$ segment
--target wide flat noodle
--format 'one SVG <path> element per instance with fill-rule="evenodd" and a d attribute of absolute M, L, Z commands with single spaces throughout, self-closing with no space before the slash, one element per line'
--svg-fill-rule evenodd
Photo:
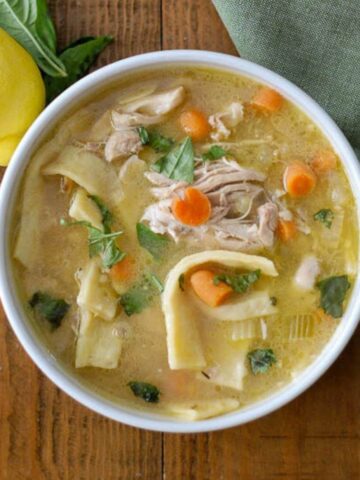
<path fill-rule="evenodd" d="M 114 166 L 103 160 L 93 153 L 74 146 L 66 146 L 63 150 L 58 159 L 45 167 L 41 172 L 45 175 L 61 175 L 69 178 L 82 187 L 90 194 L 99 196 L 111 208 L 115 209 L 123 197 L 123 193 L 117 172 Z"/>
<path fill-rule="evenodd" d="M 92 258 L 89 262 L 85 269 L 78 275 L 81 284 L 79 293 L 77 298 L 77 302 L 80 307 L 100 317 L 106 321 L 110 321 L 114 319 L 118 306 L 118 298 L 107 276 L 107 275 L 102 274 L 98 258 Z"/>
<path fill-rule="evenodd" d="M 174 415 L 179 417 L 184 420 L 190 421 L 194 421 L 209 418 L 235 410 L 239 407 L 239 401 L 232 398 L 220 398 L 222 399 L 217 399 L 201 401 L 191 401 L 175 403 L 170 403 L 165 406 L 165 409 Z"/>
<path fill-rule="evenodd" d="M 186 297 L 179 287 L 179 277 L 195 267 L 203 264 L 214 263 L 233 268 L 242 268 L 250 270 L 261 269 L 262 273 L 271 276 L 277 276 L 277 272 L 273 263 L 266 258 L 258 256 L 222 250 L 213 250 L 198 253 L 185 257 L 169 272 L 162 297 L 162 308 L 164 313 L 167 336 L 168 361 L 171 369 L 179 369 L 183 368 L 198 369 L 206 365 L 204 350 L 197 323 L 199 312 L 194 306 L 193 302 L 186 301 Z"/>
<path fill-rule="evenodd" d="M 93 200 L 90 198 L 85 190 L 81 188 L 77 188 L 72 198 L 70 207 L 69 212 L 69 216 L 74 219 L 78 221 L 86 221 L 90 223 L 95 227 L 102 231 L 103 227 L 102 220 L 102 215 L 100 210 Z"/>
<path fill-rule="evenodd" d="M 277 307 L 272 305 L 269 292 L 265 291 L 255 291 L 249 293 L 240 295 L 234 298 L 230 301 L 224 304 L 214 308 L 210 307 L 203 302 L 194 294 L 192 297 L 201 311 L 209 318 L 222 321 L 238 321 L 250 319 L 250 318 L 263 317 L 276 314 L 278 311 Z"/>
<path fill-rule="evenodd" d="M 78 368 L 90 366 L 108 369 L 112 369 L 118 366 L 122 345 L 122 339 L 117 335 L 116 331 L 117 321 L 108 322 L 98 317 L 96 317 L 90 312 L 82 308 L 80 310 L 80 321 L 78 337 L 76 347 L 76 351 L 75 366 Z"/>
<path fill-rule="evenodd" d="M 54 160 L 60 151 L 60 147 L 53 141 L 44 145 L 38 152 L 27 168 L 24 179 L 23 195 L 21 201 L 21 214 L 17 237 L 14 252 L 14 257 L 20 261 L 25 266 L 30 269 L 33 268 L 37 260 L 39 251 L 41 249 L 40 236 L 40 228 L 39 228 L 44 188 L 45 184 L 40 172 L 43 166 L 48 162 Z"/>

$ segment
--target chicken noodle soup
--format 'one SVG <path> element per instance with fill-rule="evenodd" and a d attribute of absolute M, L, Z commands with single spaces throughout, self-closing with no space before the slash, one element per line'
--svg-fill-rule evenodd
<path fill-rule="evenodd" d="M 25 173 L 14 223 L 14 271 L 29 317 L 46 342 L 52 354 L 85 383 L 114 401 L 188 420 L 207 418 L 240 408 L 286 385 L 315 359 L 340 323 L 357 271 L 357 225 L 354 200 L 341 164 L 326 138 L 304 114 L 275 91 L 246 78 L 216 70 L 170 67 L 125 77 L 63 121 L 34 156 Z"/>

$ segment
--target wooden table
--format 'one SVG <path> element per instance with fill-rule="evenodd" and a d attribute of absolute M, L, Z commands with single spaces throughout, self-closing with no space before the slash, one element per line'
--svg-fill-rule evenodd
<path fill-rule="evenodd" d="M 359 330 L 337 362 L 323 378 L 298 399 L 270 416 L 244 426 L 210 434 L 176 435 L 147 432 L 119 424 L 97 415 L 78 404 L 53 385 L 30 360 L 14 336 L 3 314 L 0 316 L 0 480 L 83 480 L 193 480 L 273 480 L 359 480 L 360 476 L 360 334 Z M 210 0 L 51 0 L 50 4 L 52 15 L 56 22 L 61 46 L 82 35 L 113 34 L 115 41 L 100 58 L 98 66 L 138 53 L 162 49 L 189 48 L 205 49 L 237 54 Z"/>

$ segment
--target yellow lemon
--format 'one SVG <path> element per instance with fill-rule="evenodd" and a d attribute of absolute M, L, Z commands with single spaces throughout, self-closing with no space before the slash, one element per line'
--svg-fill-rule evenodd
<path fill-rule="evenodd" d="M 45 87 L 39 69 L 28 52 L 0 27 L 0 165 L 4 166 L 8 164 L 12 154 L 24 133 L 44 107 L 45 101 Z"/>

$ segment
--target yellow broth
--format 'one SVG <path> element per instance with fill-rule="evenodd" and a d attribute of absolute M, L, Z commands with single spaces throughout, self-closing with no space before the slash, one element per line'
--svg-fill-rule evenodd
<path fill-rule="evenodd" d="M 357 273 L 358 228 L 354 199 L 339 160 L 335 170 L 319 178 L 315 191 L 306 197 L 295 199 L 283 197 L 289 209 L 299 209 L 311 231 L 308 235 L 301 232 L 288 243 L 276 242 L 273 248 L 255 252 L 273 260 L 279 274 L 278 278 L 262 277 L 253 289 L 260 289 L 263 284 L 277 300 L 278 314 L 267 318 L 267 339 L 250 339 L 249 349 L 272 348 L 278 361 L 266 373 L 254 375 L 249 368 L 241 391 L 213 384 L 199 371 L 171 370 L 168 365 L 165 325 L 159 295 L 140 313 L 129 317 L 118 307 L 124 340 L 118 367 L 110 370 L 91 367 L 75 368 L 74 364 L 78 315 L 76 300 L 79 288 L 73 274 L 88 263 L 87 232 L 83 226 L 67 228 L 59 225 L 60 219 L 68 216 L 70 196 L 60 190 L 60 176 L 45 176 L 44 192 L 39 192 L 37 225 L 40 245 L 34 267 L 29 269 L 14 259 L 14 269 L 23 302 L 27 303 L 35 291 L 46 291 L 72 305 L 59 328 L 53 331 L 45 320 L 34 317 L 29 306 L 29 321 L 36 323 L 52 354 L 83 381 L 102 394 L 118 402 L 166 413 L 169 403 L 188 400 L 192 402 L 227 397 L 238 399 L 241 406 L 248 405 L 288 383 L 317 357 L 337 327 L 339 319 L 314 315 L 313 336 L 306 338 L 289 340 L 289 323 L 297 315 L 313 315 L 319 307 L 319 289 L 303 292 L 294 287 L 293 276 L 305 253 L 313 252 L 321 262 L 320 278 L 347 273 L 352 284 Z M 48 140 L 61 147 L 78 142 L 95 141 L 93 126 L 105 111 L 128 97 L 154 86 L 160 91 L 178 84 L 186 88 L 186 100 L 168 116 L 165 121 L 153 128 L 178 142 L 185 136 L 179 124 L 179 114 L 189 107 L 196 107 L 209 116 L 234 101 L 249 102 L 260 86 L 252 80 L 224 72 L 190 67 L 170 67 L 125 77 L 59 125 Z M 233 145 L 230 149 L 239 165 L 266 173 L 265 188 L 271 192 L 282 189 L 282 176 L 285 166 L 294 161 L 308 162 L 320 149 L 331 148 L 327 140 L 310 119 L 286 100 L 280 111 L 266 116 L 247 108 L 244 119 L 227 140 Z M 155 261 L 136 239 L 136 223 L 140 221 L 145 208 L 155 201 L 150 191 L 151 185 L 141 172 L 134 173 L 125 186 L 125 220 L 115 212 L 114 230 L 126 226 L 118 245 L 135 259 L 135 273 L 130 281 L 117 286 L 119 295 L 151 269 L 164 284 L 168 272 L 184 256 L 207 249 L 205 243 L 171 242 L 161 261 Z M 344 224 L 333 247 L 323 225 L 313 220 L 313 214 L 323 208 L 344 210 Z M 132 394 L 127 382 L 134 380 L 148 382 L 158 387 L 161 392 L 159 404 L 147 404 Z M 217 337 L 227 334 L 227 322 L 217 325 L 198 312 L 198 324 L 202 334 L 216 342 Z M 161 156 L 147 147 L 138 154 L 149 164 Z M 14 219 L 13 237 L 15 242 L 21 215 L 20 203 Z M 342 206 L 335 204 L 334 189 L 341 196 Z M 192 302 L 191 295 L 184 291 L 184 301 Z M 201 143 L 194 143 L 195 151 L 200 151 Z M 21 201 L 23 185 L 19 197 Z"/>

